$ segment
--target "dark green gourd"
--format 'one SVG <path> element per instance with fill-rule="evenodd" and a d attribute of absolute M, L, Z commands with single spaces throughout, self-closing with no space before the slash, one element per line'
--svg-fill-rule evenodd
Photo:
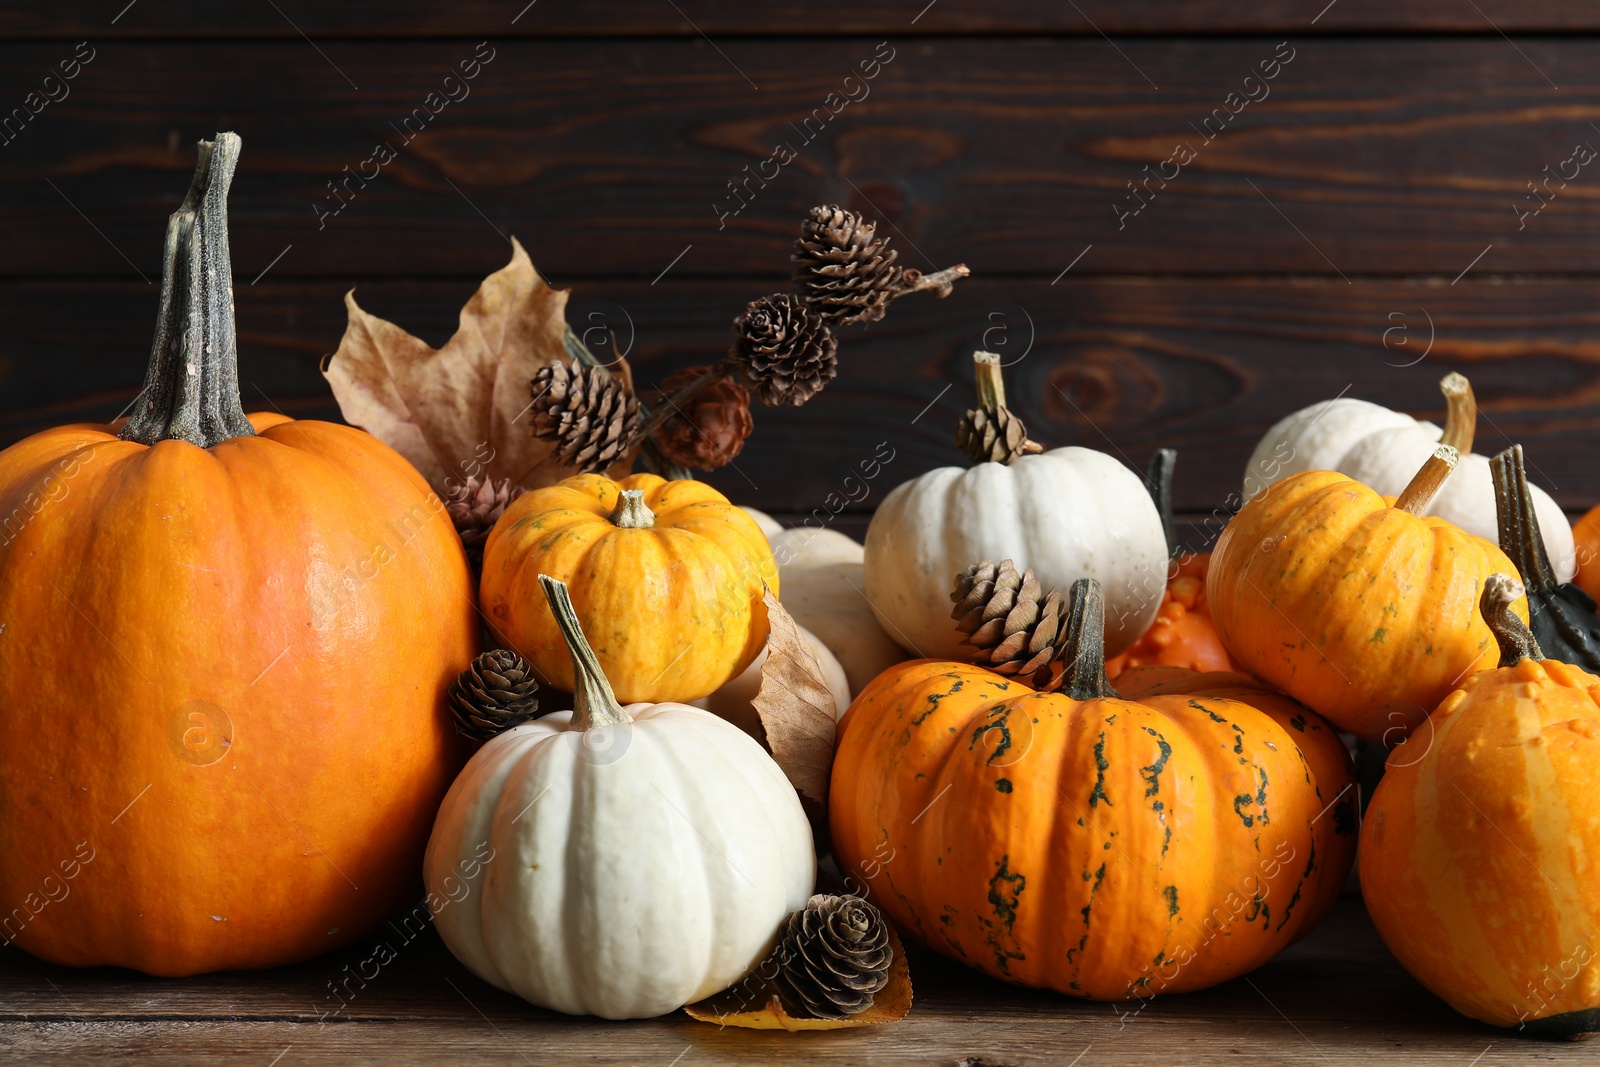
<path fill-rule="evenodd" d="M 1500 546 L 1520 571 L 1527 595 L 1530 619 L 1529 627 L 1546 657 L 1576 665 L 1592 673 L 1600 673 L 1600 620 L 1595 599 L 1573 583 L 1557 583 L 1545 546 L 1526 480 L 1522 448 L 1517 444 L 1490 460 L 1495 488 Z"/>

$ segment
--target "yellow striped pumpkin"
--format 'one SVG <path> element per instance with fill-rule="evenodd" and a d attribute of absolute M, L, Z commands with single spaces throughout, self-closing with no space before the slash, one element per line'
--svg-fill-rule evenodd
<path fill-rule="evenodd" d="M 1600 679 L 1566 663 L 1546 658 L 1510 605 L 1523 594 L 1519 582 L 1496 574 L 1486 582 L 1482 609 L 1502 648 L 1501 667 L 1473 674 L 1395 751 L 1367 810 L 1360 848 L 1361 885 L 1369 912 L 1390 950 L 1416 978 L 1462 1013 L 1491 1024 L 1570 1038 L 1600 1032 L 1600 684 Z"/>

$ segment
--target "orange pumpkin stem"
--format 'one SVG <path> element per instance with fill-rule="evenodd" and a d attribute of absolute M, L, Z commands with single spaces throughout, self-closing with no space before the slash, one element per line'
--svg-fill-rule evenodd
<path fill-rule="evenodd" d="M 1118 693 L 1107 678 L 1104 650 L 1104 597 L 1098 582 L 1090 577 L 1076 580 L 1071 588 L 1066 640 L 1063 646 L 1064 670 L 1063 679 L 1058 691 L 1077 701 L 1118 697 Z"/>
<path fill-rule="evenodd" d="M 1440 389 L 1446 398 L 1448 407 L 1446 424 L 1440 442 L 1455 448 L 1460 454 L 1470 454 L 1474 443 L 1477 406 L 1471 385 L 1466 377 L 1456 372 L 1451 372 L 1440 381 Z"/>
<path fill-rule="evenodd" d="M 1529 591 L 1538 594 L 1547 594 L 1559 586 L 1546 549 L 1526 478 L 1522 447 L 1518 444 L 1495 456 L 1490 462 L 1496 500 L 1498 532 L 1498 542 L 1517 568 Z"/>
<path fill-rule="evenodd" d="M 1459 451 L 1450 445 L 1440 444 L 1396 500 L 1394 507 L 1420 517 L 1425 515 L 1434 498 L 1459 461 Z"/>
<path fill-rule="evenodd" d="M 621 490 L 616 507 L 608 518 L 618 528 L 629 529 L 651 529 L 655 524 L 656 515 L 644 502 L 642 489 Z"/>
<path fill-rule="evenodd" d="M 571 722 L 574 729 L 580 731 L 632 721 L 615 696 L 611 686 L 583 632 L 571 601 L 568 586 L 564 582 L 544 574 L 539 574 L 539 581 L 573 660 L 575 684 L 574 689 L 575 706 Z"/>
<path fill-rule="evenodd" d="M 213 142 L 200 141 L 196 171 L 184 200 L 168 220 L 159 311 L 147 378 L 132 415 L 119 437 L 151 446 L 162 440 L 181 440 L 207 448 L 233 437 L 254 435 L 254 430 L 243 412 L 238 388 L 236 340 L 226 200 L 242 141 L 235 133 L 219 133 Z"/>
<path fill-rule="evenodd" d="M 1526 624 L 1510 610 L 1511 605 L 1525 594 L 1523 584 L 1505 574 L 1495 573 L 1486 578 L 1480 601 L 1480 609 L 1484 619 L 1494 635 L 1501 651 L 1500 668 L 1510 667 L 1525 659 L 1541 661 L 1544 657 L 1536 639 Z"/>

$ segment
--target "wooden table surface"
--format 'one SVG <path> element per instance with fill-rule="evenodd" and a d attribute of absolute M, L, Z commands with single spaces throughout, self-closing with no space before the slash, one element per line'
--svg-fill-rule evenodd
<path fill-rule="evenodd" d="M 1260 1064 L 1419 1064 L 1479 1067 L 1516 1063 L 1597 1063 L 1600 1046 L 1525 1039 L 1460 1017 L 1413 981 L 1385 951 L 1356 897 L 1348 897 L 1311 937 L 1250 976 L 1208 991 L 1117 1005 L 1084 1002 L 1001 984 L 923 950 L 911 949 L 915 1004 L 905 1021 L 866 1029 L 800 1034 L 723 1029 L 678 1015 L 627 1023 L 568 1017 L 532 1007 L 477 980 L 449 955 L 430 928 L 408 944 L 391 937 L 397 956 L 346 1003 L 332 997 L 329 986 L 371 955 L 370 944 L 282 970 L 159 981 L 122 970 L 74 970 L 40 963 L 12 948 L 0 952 L 0 1062 L 234 1063 L 281 1067 L 313 1063 L 619 1064 L 688 1067 L 709 1064 L 1079 1065 Z"/>

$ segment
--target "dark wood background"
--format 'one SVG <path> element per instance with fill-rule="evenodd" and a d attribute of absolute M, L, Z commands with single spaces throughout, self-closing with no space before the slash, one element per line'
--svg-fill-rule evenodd
<path fill-rule="evenodd" d="M 878 489 L 957 458 L 949 437 L 970 390 L 970 351 L 987 346 L 1011 359 L 1011 397 L 1041 440 L 1103 447 L 1138 467 L 1159 444 L 1179 447 L 1178 507 L 1208 512 L 1236 488 L 1253 441 L 1283 413 L 1342 391 L 1434 416 L 1443 413 L 1434 383 L 1451 368 L 1471 376 L 1483 405 L 1480 452 L 1523 441 L 1539 479 L 1570 510 L 1600 498 L 1600 306 L 1600 159 L 1583 167 L 1535 217 L 1529 186 L 1600 135 L 1600 8 L 1574 0 L 1142 0 L 922 0 L 761 5 L 690 0 L 392 2 L 65 0 L 0 9 L 0 117 L 87 39 L 95 54 L 69 88 L 0 149 L 0 444 L 59 422 L 114 416 L 139 389 L 153 323 L 163 222 L 186 188 L 196 139 L 229 128 L 245 138 L 232 229 L 246 407 L 338 417 L 317 365 L 343 332 L 342 294 L 353 285 L 363 305 L 439 345 L 480 277 L 503 265 L 514 233 L 554 284 L 572 289 L 575 328 L 613 328 L 645 382 L 720 353 L 743 301 L 784 285 L 796 221 L 811 203 L 840 202 L 883 219 L 906 263 L 926 269 L 964 260 L 975 273 L 949 300 L 907 299 L 883 324 L 844 331 L 840 379 L 803 410 L 761 410 L 747 451 L 714 480 L 738 500 L 787 514 L 809 511 L 885 438 L 898 452 Z M 328 189 L 486 40 L 495 52 L 464 100 L 450 105 L 322 230 L 314 210 Z M 893 53 L 862 102 L 851 104 L 724 229 L 713 206 L 822 100 L 886 40 Z M 1211 143 L 1194 131 L 1260 64 L 1292 48 L 1293 60 Z M 1181 140 L 1200 154 L 1120 230 L 1113 205 Z"/>

